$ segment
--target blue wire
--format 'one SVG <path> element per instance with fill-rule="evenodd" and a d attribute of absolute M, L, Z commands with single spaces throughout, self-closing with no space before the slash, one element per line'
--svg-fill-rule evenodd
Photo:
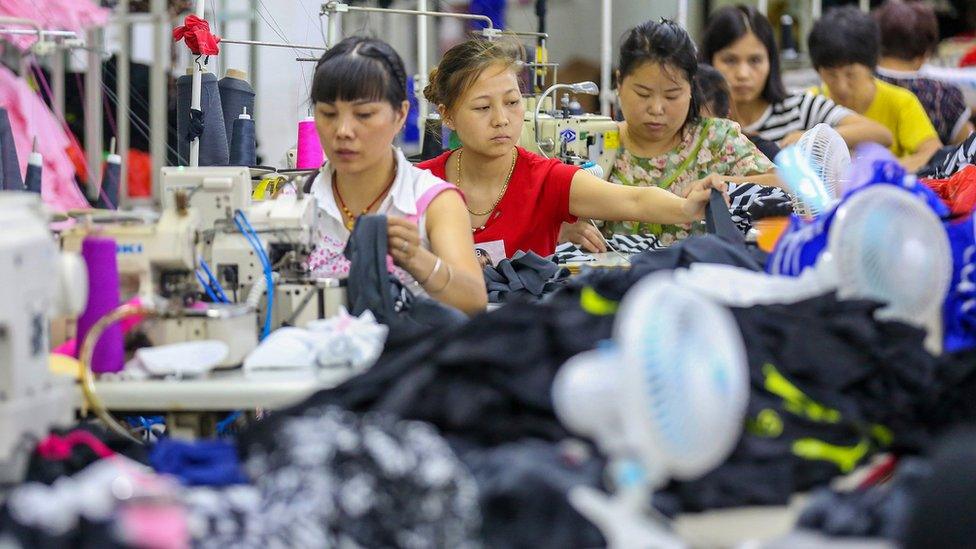
<path fill-rule="evenodd" d="M 224 303 L 230 303 L 230 301 L 227 297 L 218 279 L 214 276 L 207 263 L 202 257 L 198 257 L 198 261 L 209 279 L 211 286 L 215 288 L 218 295 Z"/>
<path fill-rule="evenodd" d="M 266 280 L 267 292 L 267 306 L 265 323 L 262 332 L 261 340 L 267 337 L 270 333 L 274 296 L 274 285 L 272 271 L 270 261 L 260 244 L 260 240 L 244 214 L 241 210 L 236 210 L 233 221 L 242 235 L 244 235 L 255 251 L 262 264 Z"/>
<path fill-rule="evenodd" d="M 203 287 L 206 293 L 214 303 L 219 303 L 220 301 L 199 271 L 194 271 L 195 274 L 198 280 Z"/>
<path fill-rule="evenodd" d="M 238 410 L 231 413 L 227 417 L 216 424 L 216 433 L 219 435 L 225 434 L 228 427 L 238 418 L 242 415 L 242 411 Z"/>

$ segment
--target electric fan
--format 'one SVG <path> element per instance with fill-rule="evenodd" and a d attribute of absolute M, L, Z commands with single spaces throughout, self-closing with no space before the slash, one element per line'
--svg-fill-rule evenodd
<path fill-rule="evenodd" d="M 781 303 L 798 301 L 835 289 L 841 298 L 867 298 L 886 304 L 875 313 L 878 319 L 894 319 L 928 329 L 928 349 L 938 353 L 941 339 L 941 310 L 952 275 L 952 255 L 946 232 L 939 218 L 926 203 L 905 189 L 891 185 L 878 184 L 864 187 L 848 195 L 835 209 L 813 223 L 783 237 L 770 259 L 769 268 L 773 276 L 710 265 L 696 265 L 686 271 L 675 273 L 675 279 L 681 284 L 727 305 L 748 306 L 759 303 Z"/>
<path fill-rule="evenodd" d="M 846 142 L 834 128 L 824 123 L 819 123 L 802 135 L 795 145 L 798 150 L 808 159 L 811 166 L 821 181 L 832 200 L 836 200 L 841 197 L 847 181 L 852 161 L 850 151 Z"/>
<path fill-rule="evenodd" d="M 671 281 L 666 273 L 645 278 L 631 289 L 622 303 L 615 323 L 614 344 L 575 357 L 561 368 L 553 385 L 553 399 L 557 416 L 570 430 L 593 439 L 610 459 L 609 471 L 616 487 L 612 497 L 587 487 L 574 487 L 569 496 L 572 504 L 602 530 L 611 547 L 680 547 L 680 541 L 655 517 L 648 503 L 651 493 L 671 479 L 688 480 L 700 477 L 723 462 L 734 447 L 741 432 L 749 392 L 747 361 L 744 346 L 736 323 L 727 309 Z"/>
<path fill-rule="evenodd" d="M 783 149 L 775 158 L 779 176 L 787 183 L 793 196 L 795 213 L 808 219 L 816 217 L 829 209 L 839 198 L 850 168 L 851 158 L 845 142 L 835 130 L 826 124 L 819 124 L 806 132 L 795 145 Z"/>

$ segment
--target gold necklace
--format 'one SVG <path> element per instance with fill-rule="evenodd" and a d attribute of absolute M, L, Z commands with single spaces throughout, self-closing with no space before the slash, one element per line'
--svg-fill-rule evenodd
<path fill-rule="evenodd" d="M 473 216 L 486 216 L 491 214 L 496 208 L 505 194 L 514 170 L 517 157 L 517 149 L 513 149 L 513 156 L 511 165 L 505 182 L 501 190 L 489 209 L 483 212 L 475 212 L 466 206 L 467 211 Z M 461 166 L 461 159 L 463 152 L 463 148 L 458 151 L 456 163 L 458 177 L 457 186 L 461 187 L 462 183 Z M 471 231 L 476 232 L 485 228 L 485 224 L 480 227 L 474 228 Z"/>

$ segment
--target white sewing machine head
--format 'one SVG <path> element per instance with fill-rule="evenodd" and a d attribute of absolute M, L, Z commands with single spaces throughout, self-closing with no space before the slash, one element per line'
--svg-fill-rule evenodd
<path fill-rule="evenodd" d="M 47 216 L 37 194 L 5 191 L 0 193 L 0 234 L 5 235 L 0 242 L 0 300 L 4 305 L 0 309 L 0 459 L 6 460 L 20 442 L 23 435 L 43 436 L 52 425 L 67 424 L 73 419 L 74 397 L 73 379 L 58 379 L 49 372 L 49 322 L 53 316 L 75 316 L 81 313 L 87 303 L 88 280 L 85 266 L 78 254 L 60 253 L 47 225 Z"/>
<path fill-rule="evenodd" d="M 202 225 L 199 212 L 193 208 L 178 207 L 174 204 L 172 208 L 165 208 L 156 223 L 126 218 L 103 224 L 81 223 L 61 234 L 62 250 L 80 253 L 82 241 L 89 235 L 99 235 L 112 238 L 116 241 L 118 265 L 123 299 L 136 294 L 148 299 L 158 295 L 165 297 L 179 297 L 186 292 L 197 287 L 195 279 L 192 274 L 196 264 L 196 248 L 199 232 Z"/>

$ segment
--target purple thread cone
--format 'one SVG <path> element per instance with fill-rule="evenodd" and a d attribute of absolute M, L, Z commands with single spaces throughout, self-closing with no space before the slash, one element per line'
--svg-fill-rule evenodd
<path fill-rule="evenodd" d="M 89 290 L 87 307 L 78 320 L 78 352 L 80 353 L 84 340 L 92 326 L 100 319 L 119 305 L 119 279 L 116 254 L 116 243 L 112 238 L 86 237 L 82 244 L 82 256 L 87 266 L 89 281 Z M 93 373 L 119 372 L 124 366 L 124 352 L 122 331 L 119 324 L 115 323 L 107 328 L 102 334 L 94 350 L 91 367 Z"/>

